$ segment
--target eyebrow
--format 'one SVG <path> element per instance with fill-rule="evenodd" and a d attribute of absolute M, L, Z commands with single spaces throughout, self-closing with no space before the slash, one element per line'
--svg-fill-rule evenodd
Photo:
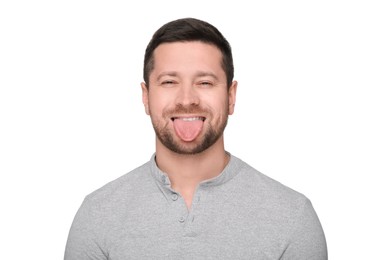
<path fill-rule="evenodd" d="M 199 71 L 196 73 L 196 77 L 211 77 L 215 79 L 216 80 L 218 79 L 216 75 L 215 74 L 210 72 Z"/>
<path fill-rule="evenodd" d="M 162 77 L 166 76 L 177 77 L 178 75 L 178 73 L 174 71 L 166 71 L 168 72 L 163 72 L 158 75 L 157 80 L 158 82 Z"/>
<path fill-rule="evenodd" d="M 195 77 L 211 77 L 217 80 L 218 78 L 214 73 L 202 71 L 198 71 L 197 73 L 196 71 Z M 173 71 L 165 71 L 167 72 L 163 72 L 158 75 L 157 80 L 159 80 L 163 77 L 165 76 L 178 77 L 179 74 L 177 72 Z"/>

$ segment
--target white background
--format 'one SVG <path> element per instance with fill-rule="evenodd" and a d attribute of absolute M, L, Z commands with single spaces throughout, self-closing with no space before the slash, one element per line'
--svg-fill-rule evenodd
<path fill-rule="evenodd" d="M 389 232 L 390 116 L 390 10 L 386 1 L 259 1 L 255 4 L 241 1 L 1 1 L 0 6 L 0 210 L 1 259 L 62 259 L 68 232 L 73 218 L 85 195 L 147 161 L 154 151 L 154 134 L 148 117 L 144 114 L 140 87 L 144 50 L 154 31 L 170 20 L 190 16 L 206 20 L 219 28 L 232 45 L 239 88 L 235 114 L 231 117 L 225 133 L 227 150 L 269 176 L 302 193 L 310 198 L 319 216 L 326 234 L 330 259 L 385 259 L 388 255 Z"/>

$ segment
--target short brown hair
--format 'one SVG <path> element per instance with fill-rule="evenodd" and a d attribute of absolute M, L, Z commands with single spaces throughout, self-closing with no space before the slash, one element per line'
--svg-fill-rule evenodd
<path fill-rule="evenodd" d="M 144 59 L 143 77 L 147 87 L 149 84 L 149 76 L 154 67 L 154 63 L 153 52 L 160 44 L 165 43 L 195 41 L 200 41 L 214 45 L 222 52 L 222 67 L 225 72 L 228 86 L 230 86 L 233 80 L 234 74 L 233 58 L 231 48 L 229 43 L 216 27 L 204 21 L 193 18 L 183 18 L 166 23 L 155 32 L 146 49 Z"/>

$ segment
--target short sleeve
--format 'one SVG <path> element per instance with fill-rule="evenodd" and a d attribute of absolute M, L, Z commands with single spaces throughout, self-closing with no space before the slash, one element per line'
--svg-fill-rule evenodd
<path fill-rule="evenodd" d="M 296 222 L 296 224 L 291 235 L 289 244 L 284 253 L 281 259 L 284 260 L 297 260 L 295 259 L 304 260 L 328 260 L 327 249 L 325 236 L 321 225 L 317 215 L 310 201 L 307 198 L 302 211 L 302 212 Z"/>
<path fill-rule="evenodd" d="M 77 212 L 72 224 L 69 234 L 66 246 L 64 260 L 106 260 L 108 259 L 102 248 L 102 238 L 101 225 L 99 225 L 98 220 L 99 218 L 96 212 L 90 204 L 87 197 L 84 201 L 81 206 Z"/>

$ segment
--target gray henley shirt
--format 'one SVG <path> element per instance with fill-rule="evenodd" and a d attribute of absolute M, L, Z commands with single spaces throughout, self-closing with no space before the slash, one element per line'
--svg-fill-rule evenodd
<path fill-rule="evenodd" d="M 159 259 L 273 259 L 322 260 L 327 259 L 327 248 L 324 234 L 319 220 L 309 200 L 303 195 L 264 175 L 236 157 L 231 155 L 230 161 L 221 174 L 214 178 L 200 183 L 193 198 L 192 207 L 188 210 L 182 196 L 171 188 L 169 177 L 157 167 L 153 156 L 150 161 L 127 174 L 109 183 L 87 196 L 78 211 L 71 227 L 65 251 L 65 260 L 82 260 L 92 259 L 96 260 Z"/>

